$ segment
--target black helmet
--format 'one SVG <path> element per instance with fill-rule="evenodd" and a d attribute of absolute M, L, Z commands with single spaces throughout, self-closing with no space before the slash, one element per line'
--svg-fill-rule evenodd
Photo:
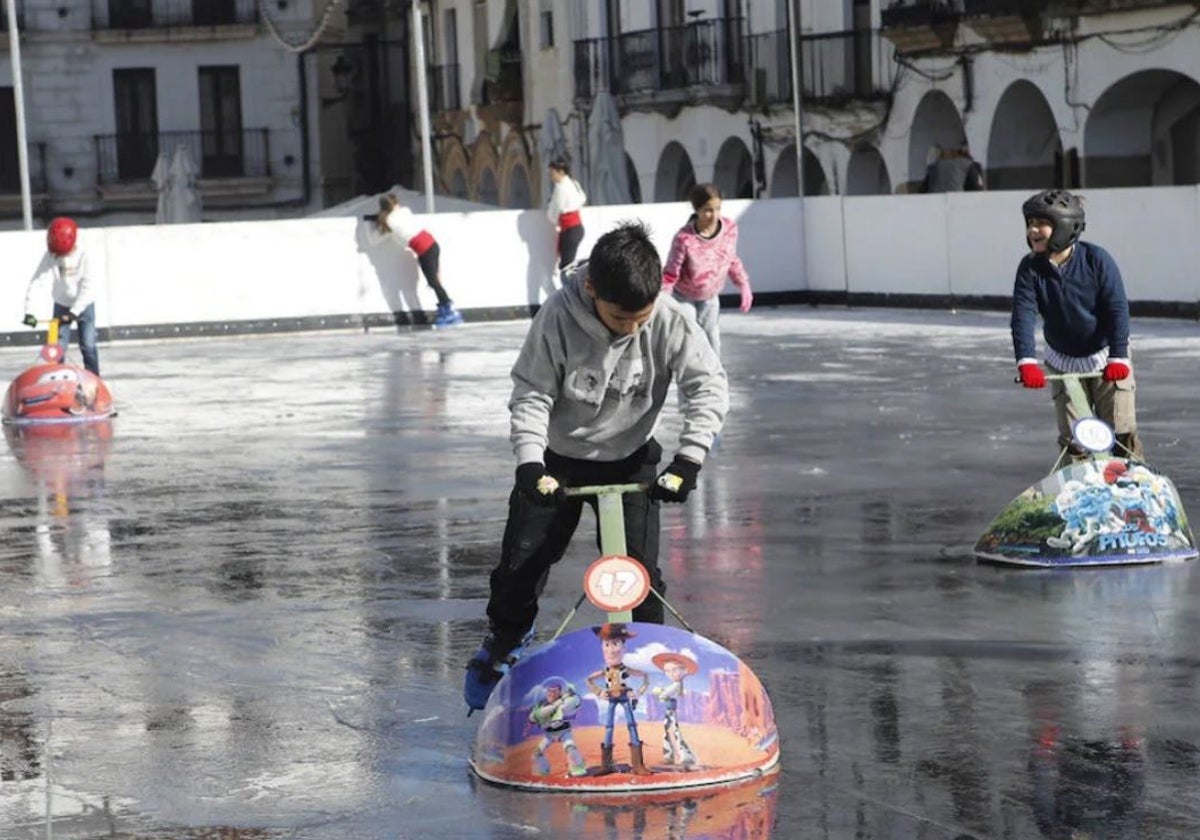
<path fill-rule="evenodd" d="M 1040 192 L 1026 200 L 1022 206 L 1022 212 L 1026 222 L 1031 218 L 1049 219 L 1053 225 L 1053 232 L 1048 242 L 1049 252 L 1054 253 L 1061 252 L 1075 243 L 1086 226 L 1084 209 L 1080 198 L 1067 190 L 1052 189 Z"/>

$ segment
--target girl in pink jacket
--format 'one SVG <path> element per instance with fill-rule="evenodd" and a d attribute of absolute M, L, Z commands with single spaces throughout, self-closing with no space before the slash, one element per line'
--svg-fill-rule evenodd
<path fill-rule="evenodd" d="M 664 268 L 663 289 L 672 293 L 675 298 L 695 308 L 697 321 L 708 337 L 715 352 L 720 356 L 720 345 L 718 324 L 719 294 L 728 279 L 740 290 L 740 310 L 745 313 L 751 309 L 753 298 L 748 276 L 736 252 L 738 235 L 736 223 L 720 214 L 722 194 L 714 184 L 706 183 L 695 186 L 689 197 L 695 212 L 674 237 Z"/>

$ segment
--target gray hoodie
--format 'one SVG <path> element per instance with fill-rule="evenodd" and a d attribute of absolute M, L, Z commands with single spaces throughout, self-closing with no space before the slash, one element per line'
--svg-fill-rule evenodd
<path fill-rule="evenodd" d="M 701 464 L 723 424 L 729 403 L 727 376 L 693 314 L 666 294 L 658 296 L 651 317 L 631 336 L 614 336 L 601 321 L 584 286 L 587 263 L 563 279 L 562 288 L 550 296 L 535 317 L 511 373 L 514 385 L 510 401 L 511 438 L 518 464 L 543 461 L 546 448 L 569 458 L 613 462 L 627 457 L 650 440 L 656 428 L 672 378 L 686 399 L 678 453 Z"/>

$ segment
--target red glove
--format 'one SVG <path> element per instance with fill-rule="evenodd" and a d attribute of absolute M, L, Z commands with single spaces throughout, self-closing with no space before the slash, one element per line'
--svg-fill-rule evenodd
<path fill-rule="evenodd" d="M 1103 373 L 1103 377 L 1106 381 L 1113 382 L 1126 379 L 1131 374 L 1131 368 L 1127 361 L 1119 359 L 1110 359 L 1107 364 Z"/>
<path fill-rule="evenodd" d="M 1034 363 L 1026 363 L 1018 366 L 1019 373 L 1021 384 L 1026 388 L 1037 389 L 1045 387 L 1046 383 L 1046 378 L 1040 366 Z"/>

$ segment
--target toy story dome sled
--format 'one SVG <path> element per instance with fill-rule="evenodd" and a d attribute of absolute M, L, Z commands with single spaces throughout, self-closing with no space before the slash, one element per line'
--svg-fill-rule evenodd
<path fill-rule="evenodd" d="M 4 423 L 20 425 L 79 423 L 105 419 L 115 416 L 112 395 L 102 379 L 84 368 L 66 362 L 63 349 L 58 342 L 59 320 L 51 319 L 48 323 L 46 342 L 41 348 L 38 361 L 18 375 L 10 384 L 5 395 L 2 410 Z"/>
<path fill-rule="evenodd" d="M 1004 564 L 1043 567 L 1096 566 L 1138 564 L 1191 560 L 1199 554 L 1176 488 L 1168 478 L 1126 451 L 1120 457 L 1112 452 L 1121 448 L 1110 426 L 1092 414 L 1080 380 L 1100 374 L 1049 374 L 1046 379 L 1062 381 L 1075 418 L 1072 429 L 1074 445 L 1087 456 L 1072 459 L 1064 448 L 1048 476 L 1022 493 L 992 521 L 973 549 L 978 559 Z"/>
<path fill-rule="evenodd" d="M 644 567 L 625 554 L 622 493 L 647 491 L 643 484 L 573 488 L 569 494 L 598 496 L 602 556 L 590 565 L 584 576 L 584 594 L 549 642 L 529 649 L 500 679 L 486 704 L 470 760 L 471 770 L 486 782 L 525 790 L 582 793 L 656 791 L 740 784 L 775 773 L 779 760 L 778 737 L 770 701 L 759 680 L 747 665 L 720 645 L 693 632 L 665 599 L 663 603 L 687 629 L 632 621 L 632 610 L 647 597 L 662 597 L 651 589 Z M 604 620 L 568 633 L 562 633 L 585 597 L 607 614 Z"/>

